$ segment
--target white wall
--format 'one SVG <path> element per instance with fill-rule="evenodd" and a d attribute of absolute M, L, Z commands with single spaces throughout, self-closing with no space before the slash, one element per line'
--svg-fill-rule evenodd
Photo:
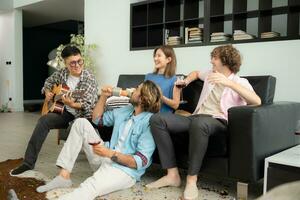
<path fill-rule="evenodd" d="M 5 104 L 11 96 L 12 100 L 12 109 L 15 111 L 23 111 L 23 86 L 22 63 L 22 12 L 17 10 L 13 10 L 15 11 L 5 12 L 0 14 L 0 47 L 1 51 L 0 58 L 0 71 L 1 69 L 0 78 L 0 105 Z M 7 60 L 11 62 L 11 66 L 6 64 Z"/>
<path fill-rule="evenodd" d="M 85 2 L 85 34 L 87 43 L 96 43 L 99 48 L 95 55 L 97 63 L 98 79 L 100 84 L 116 84 L 119 74 L 124 73 L 144 73 L 151 72 L 153 67 L 152 54 L 153 50 L 129 51 L 130 19 L 130 4 L 134 0 L 111 0 L 108 2 L 105 0 L 89 0 Z M 269 42 L 239 44 L 235 45 L 243 55 L 244 61 L 239 75 L 264 75 L 269 74 L 275 76 L 277 80 L 275 100 L 279 100 L 300 101 L 300 92 L 296 89 L 300 84 L 300 78 L 298 78 L 300 71 L 299 60 L 300 44 L 300 40 L 293 40 L 289 41 Z M 178 59 L 178 73 L 186 73 L 197 69 L 201 70 L 210 68 L 210 52 L 215 46 L 202 46 L 198 47 L 192 47 L 174 48 Z"/>
<path fill-rule="evenodd" d="M 13 1 L 11 0 L 0 0 L 0 11 L 3 10 L 8 10 L 13 8 Z"/>
<path fill-rule="evenodd" d="M 45 1 L 43 0 L 11 0 L 9 1 L 13 1 L 14 5 L 14 8 L 18 8 L 24 6 L 36 3 L 41 1 Z"/>

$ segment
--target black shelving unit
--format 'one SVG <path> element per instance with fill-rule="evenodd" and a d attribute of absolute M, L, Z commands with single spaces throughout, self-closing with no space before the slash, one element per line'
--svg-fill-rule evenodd
<path fill-rule="evenodd" d="M 248 4 L 253 2 L 253 0 L 232 0 L 232 5 L 227 5 L 227 0 L 149 0 L 131 4 L 130 37 L 130 50 L 139 50 L 153 48 L 166 43 L 167 37 L 174 36 L 181 37 L 180 44 L 173 46 L 178 47 L 209 45 L 233 43 L 261 42 L 296 39 L 300 39 L 299 30 L 300 0 L 287 0 L 285 4 L 275 5 L 275 0 L 256 0 L 257 4 L 254 8 L 247 8 Z M 211 42 L 211 34 L 217 32 L 224 32 L 233 36 L 234 30 L 241 30 L 254 36 L 256 38 L 243 40 L 234 40 L 232 36 L 228 41 L 216 42 Z M 203 28 L 202 43 L 187 44 L 185 38 L 186 28 L 199 27 Z M 261 33 L 273 31 L 280 32 L 280 36 L 272 38 L 261 38 Z M 229 11 L 225 11 L 226 8 L 230 8 Z M 280 25 L 277 21 L 281 21 Z"/>

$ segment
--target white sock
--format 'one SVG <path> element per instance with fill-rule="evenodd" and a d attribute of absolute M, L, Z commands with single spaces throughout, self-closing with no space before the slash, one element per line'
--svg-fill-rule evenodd
<path fill-rule="evenodd" d="M 57 188 L 69 187 L 72 186 L 72 181 L 70 179 L 66 179 L 61 176 L 56 176 L 55 178 L 45 185 L 41 186 L 40 186 L 35 190 L 40 193 L 46 192 Z"/>
<path fill-rule="evenodd" d="M 12 189 L 10 189 L 8 193 L 8 200 L 19 200 L 14 190 Z"/>

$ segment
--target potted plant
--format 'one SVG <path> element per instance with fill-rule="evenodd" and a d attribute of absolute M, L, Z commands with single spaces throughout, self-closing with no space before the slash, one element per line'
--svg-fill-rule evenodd
<path fill-rule="evenodd" d="M 83 58 L 84 60 L 86 70 L 87 69 L 94 73 L 95 73 L 95 64 L 91 56 L 91 51 L 96 49 L 96 45 L 94 44 L 85 44 L 84 36 L 80 34 L 74 35 L 76 34 L 71 34 L 70 37 L 71 37 L 70 42 L 68 45 L 73 45 L 77 47 L 81 52 Z M 61 69 L 65 67 L 63 58 L 61 57 L 61 53 L 64 48 L 66 45 L 60 44 L 54 51 L 56 51 L 56 55 L 54 59 L 49 60 L 47 64 L 51 67 L 57 70 Z"/>

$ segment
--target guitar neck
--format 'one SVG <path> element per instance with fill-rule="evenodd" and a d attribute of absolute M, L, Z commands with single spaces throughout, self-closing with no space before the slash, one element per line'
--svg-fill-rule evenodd
<path fill-rule="evenodd" d="M 64 95 L 74 98 L 79 98 L 82 94 L 82 92 L 80 91 L 75 91 L 73 92 L 61 93 L 54 96 L 54 101 L 58 101 L 61 100 L 62 96 Z"/>

